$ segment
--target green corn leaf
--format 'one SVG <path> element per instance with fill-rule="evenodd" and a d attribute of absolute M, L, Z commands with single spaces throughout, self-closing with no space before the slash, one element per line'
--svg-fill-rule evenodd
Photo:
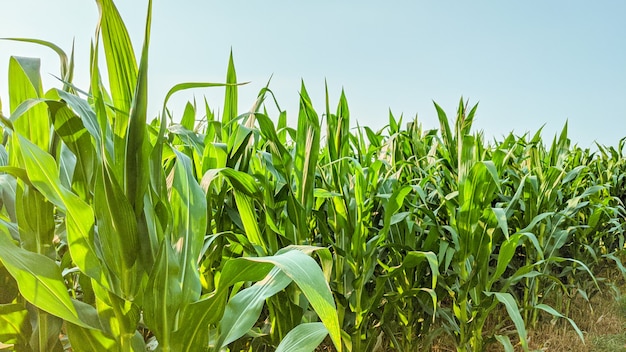
<path fill-rule="evenodd" d="M 182 294 L 180 277 L 181 267 L 168 239 L 164 238 L 144 292 L 143 309 L 144 320 L 154 333 L 161 345 L 166 346 L 170 345 L 170 335 L 175 329 L 176 315 L 180 307 L 182 299 Z M 192 324 L 195 322 L 189 321 L 184 321 L 184 324 Z"/>
<path fill-rule="evenodd" d="M 313 249 L 307 247 L 287 247 L 274 256 L 264 257 L 246 257 L 229 260 L 224 267 L 218 287 L 218 291 L 223 290 L 237 282 L 246 281 L 259 281 L 271 271 L 273 266 L 277 267 L 298 285 L 326 327 L 331 333 L 331 338 L 337 349 L 341 352 L 341 331 L 338 321 L 337 311 L 328 284 L 322 271 L 313 259 L 298 249 L 309 252 Z"/>
<path fill-rule="evenodd" d="M 50 123 L 46 106 L 41 104 L 35 104 L 23 114 L 19 114 L 17 118 L 15 113 L 19 105 L 30 99 L 34 99 L 43 98 L 40 73 L 40 60 L 31 58 L 11 57 L 9 63 L 9 97 L 12 123 L 15 131 L 25 136 L 35 144 L 44 150 L 48 150 L 50 141 Z"/>
<path fill-rule="evenodd" d="M 88 199 L 89 189 L 92 182 L 93 171 L 96 158 L 95 147 L 91 140 L 91 136 L 83 124 L 83 121 L 71 111 L 69 107 L 64 104 L 48 102 L 48 104 L 55 131 L 76 157 L 76 164 L 72 182 L 73 188 Z"/>
<path fill-rule="evenodd" d="M 250 149 L 251 141 L 254 135 L 254 130 L 242 124 L 236 124 L 228 136 L 227 146 L 229 153 L 229 158 L 227 166 L 234 168 L 241 169 L 242 166 L 247 164 L 250 157 Z M 231 121 L 231 125 L 240 120 L 239 118 Z M 244 116 L 243 114 L 240 118 Z"/>
<path fill-rule="evenodd" d="M 91 326 L 80 318 L 77 310 L 68 294 L 60 269 L 54 261 L 47 257 L 39 254 L 27 251 L 16 246 L 6 232 L 0 230 L 0 261 L 17 282 L 21 295 L 29 302 L 39 308 L 51 314 L 59 317 L 69 322 L 88 328 L 97 328 L 97 326 Z"/>
<path fill-rule="evenodd" d="M 495 335 L 496 340 L 501 343 L 503 347 L 505 352 L 514 352 L 514 348 L 508 336 L 504 335 Z"/>
<path fill-rule="evenodd" d="M 9 102 L 11 112 L 15 110 L 17 106 L 27 99 L 43 98 L 43 91 L 40 73 L 40 59 L 36 58 L 20 57 L 11 57 L 9 64 Z"/>
<path fill-rule="evenodd" d="M 119 350 L 120 346 L 118 346 L 116 340 L 99 330 L 89 329 L 73 324 L 67 324 L 66 327 L 69 339 L 72 347 L 72 351 L 80 352 L 105 351 Z"/>
<path fill-rule="evenodd" d="M 584 344 L 585 340 L 585 339 L 582 332 L 577 325 L 571 318 L 567 317 L 560 313 L 555 309 L 548 305 L 544 304 L 538 304 L 533 308 L 542 310 L 554 316 L 554 317 L 563 318 L 567 320 L 574 329 L 579 337 Z"/>
<path fill-rule="evenodd" d="M 31 311 L 31 316 L 36 324 L 33 324 L 33 334 L 31 337 L 30 344 L 33 350 L 42 351 L 53 351 L 58 349 L 59 345 L 59 335 L 61 331 L 63 320 L 40 309 L 35 309 Z"/>
<path fill-rule="evenodd" d="M 19 291 L 17 283 L 6 269 L 2 266 L 0 266 L 0 284 L 3 288 L 0 292 L 0 304 L 8 304 L 14 301 L 18 297 Z M 9 228 L 4 222 L 1 224 Z M 18 241 L 14 237 L 13 240 Z"/>
<path fill-rule="evenodd" d="M 350 114 L 347 100 L 343 88 L 341 94 L 339 101 L 336 114 L 338 120 L 337 123 L 337 129 L 334 131 L 335 135 L 335 145 L 337 149 L 338 157 L 348 157 L 350 152 L 349 148 L 349 144 L 350 124 L 349 125 L 350 118 Z"/>
<path fill-rule="evenodd" d="M 299 228 L 301 239 L 305 236 L 307 231 L 304 227 L 304 218 L 309 215 L 313 208 L 313 194 L 315 186 L 314 183 L 320 148 L 320 126 L 317 114 L 313 108 L 312 104 L 303 82 L 301 83 L 300 102 L 297 134 L 294 163 L 297 182 L 296 196 L 304 211 L 301 215 Z"/>
<path fill-rule="evenodd" d="M 320 318 L 322 322 L 328 330 L 335 347 L 338 351 L 342 351 L 341 336 L 341 329 L 338 322 L 338 317 L 336 307 L 329 287 L 320 268 L 312 258 L 297 250 L 289 250 L 276 256 L 255 258 L 244 258 L 247 260 L 266 263 L 271 263 L 275 265 L 280 269 L 296 283 Z"/>
<path fill-rule="evenodd" d="M 436 109 L 440 125 L 440 129 L 442 136 L 444 145 L 450 155 L 451 153 L 450 161 L 456 161 L 457 146 L 453 135 L 450 128 L 449 121 L 446 115 L 444 110 L 437 104 L 433 100 L 433 103 Z"/>
<path fill-rule="evenodd" d="M 225 145 L 220 143 L 207 143 L 204 148 L 202 156 L 202 170 L 206 172 L 210 171 L 212 169 L 220 169 L 225 167 L 227 162 L 228 156 L 227 150 Z"/>
<path fill-rule="evenodd" d="M 309 351 L 314 351 L 324 339 L 328 335 L 328 331 L 322 323 L 316 322 L 312 323 L 305 323 L 297 326 L 289 332 L 277 347 L 276 352 L 300 351 L 304 352 Z"/>
<path fill-rule="evenodd" d="M 279 254 L 289 250 L 295 249 L 304 253 L 308 255 L 316 254 L 319 259 L 322 270 L 325 278 L 328 283 L 331 278 L 332 273 L 333 261 L 332 254 L 328 248 L 306 245 L 291 245 L 278 251 L 277 254 Z"/>
<path fill-rule="evenodd" d="M 224 313 L 229 290 L 218 290 L 200 300 L 186 306 L 182 310 L 180 320 L 184 322 L 172 335 L 172 350 L 188 352 L 201 352 L 206 350 L 205 346 L 209 343 L 209 324 L 218 324 Z"/>
<path fill-rule="evenodd" d="M 258 319 L 266 299 L 281 291 L 290 284 L 292 280 L 283 272 L 275 267 L 263 280 L 256 283 L 254 285 L 239 292 L 232 298 L 229 301 L 220 324 L 220 337 L 218 345 L 222 348 L 246 334 L 254 325 Z"/>
<path fill-rule="evenodd" d="M 526 333 L 525 325 L 520 313 L 519 308 L 516 302 L 514 297 L 509 293 L 495 292 L 484 292 L 488 296 L 495 296 L 496 299 L 505 306 L 506 309 L 509 316 L 513 322 L 517 330 L 518 335 L 520 338 L 520 343 L 526 352 L 528 349 L 526 338 L 527 334 Z"/>
<path fill-rule="evenodd" d="M 173 94 L 177 92 L 189 89 L 199 88 L 220 87 L 226 86 L 228 84 L 222 83 L 198 82 L 187 82 L 183 83 L 179 83 L 173 86 L 167 93 L 164 100 L 163 109 L 163 114 L 165 114 L 167 103 Z M 240 84 L 246 84 L 245 82 Z"/>
<path fill-rule="evenodd" d="M 32 187 L 18 185 L 15 202 L 17 221 L 19 228 L 21 242 L 24 249 L 50 257 L 51 259 L 55 258 L 56 254 L 53 242 L 55 226 L 54 219 L 54 206 L 45 199 L 42 194 Z"/>
<path fill-rule="evenodd" d="M 262 236 L 258 223 L 252 198 L 244 193 L 237 190 L 234 191 L 237 208 L 246 234 L 250 242 L 254 245 L 256 245 L 259 250 L 257 254 L 262 255 L 266 255 L 265 250 L 268 248 Z"/>
<path fill-rule="evenodd" d="M 279 115 L 277 126 L 276 130 L 281 144 L 285 145 L 287 141 L 287 129 L 288 131 L 287 122 L 287 115 L 285 111 L 281 111 Z"/>
<path fill-rule="evenodd" d="M 392 224 L 392 218 L 401 208 L 403 206 L 405 197 L 411 192 L 412 188 L 411 186 L 405 186 L 395 190 L 389 199 L 384 213 L 384 223 L 383 228 L 381 232 L 382 235 L 380 241 L 384 241 L 385 237 L 388 233 Z"/>
<path fill-rule="evenodd" d="M 140 214 L 143 208 L 143 199 L 149 183 L 149 174 L 150 146 L 146 136 L 146 130 L 148 95 L 148 56 L 150 37 L 150 33 L 152 10 L 152 0 L 148 0 L 147 16 L 145 28 L 145 34 L 139 69 L 137 73 L 136 86 L 132 87 L 134 91 L 129 112 L 129 121 L 128 130 L 126 136 L 124 155 L 125 166 L 123 171 L 125 176 L 124 181 L 124 190 L 131 204 L 134 208 L 136 213 Z M 120 33 L 124 33 L 123 22 L 117 31 Z M 132 51 L 132 46 L 129 45 L 127 49 Z M 115 161 L 121 164 L 120 160 Z"/>
<path fill-rule="evenodd" d="M 125 196 L 121 188 L 112 175 L 108 164 L 104 163 L 100 168 L 95 184 L 93 208 L 97 219 L 98 236 L 105 262 L 111 273 L 120 280 L 121 290 L 118 295 L 132 301 L 138 289 L 141 274 L 136 266 L 138 254 L 140 250 L 136 218 L 131 203 Z"/>
<path fill-rule="evenodd" d="M 29 322 L 29 315 L 23 304 L 2 304 L 0 307 L 0 341 L 7 344 L 24 344 L 30 336 L 31 332 L 31 326 Z"/>
<path fill-rule="evenodd" d="M 62 186 L 56 173 L 57 167 L 53 158 L 28 140 L 15 134 L 13 142 L 21 148 L 28 177 L 34 186 L 52 203 L 66 213 L 67 238 L 72 259 L 82 271 L 102 284 L 107 283 L 94 243 L 94 213 L 88 205 L 74 194 Z"/>
<path fill-rule="evenodd" d="M 143 194 L 142 183 L 137 184 L 137 177 L 143 176 L 136 169 L 143 169 L 142 165 L 134 165 L 136 155 L 144 153 L 142 140 L 136 130 L 137 124 L 131 127 L 131 115 L 142 115 L 137 109 L 142 107 L 134 101 L 135 94 L 138 87 L 138 70 L 134 50 L 127 30 L 115 5 L 112 0 L 97 0 L 100 14 L 100 20 L 96 33 L 101 34 L 107 66 L 108 78 L 112 99 L 108 99 L 106 91 L 102 86 L 99 70 L 97 64 L 97 42 L 92 57 L 92 91 L 94 104 L 102 132 L 111 129 L 114 137 L 111 150 L 107 150 L 114 170 L 115 177 L 134 207 L 141 204 L 136 204 L 136 193 Z M 106 103 L 112 104 L 112 113 L 107 112 Z M 132 136 L 128 135 L 132 129 L 136 133 Z M 137 206 L 139 213 L 142 207 Z M 132 157 L 127 157 L 130 153 Z M 140 161 L 145 162 L 145 158 Z"/>
<path fill-rule="evenodd" d="M 496 270 L 493 274 L 489 281 L 488 289 L 500 278 L 507 268 L 510 262 L 514 255 L 516 250 L 520 243 L 520 240 L 523 234 L 515 234 L 501 244 L 499 252 L 497 261 Z"/>
<path fill-rule="evenodd" d="M 81 119 L 83 127 L 89 132 L 96 142 L 96 146 L 100 146 L 104 137 L 99 125 L 98 120 L 94 111 L 88 102 L 75 95 L 62 91 L 56 90 L 60 97 L 77 115 Z M 71 123 L 74 125 L 78 126 L 78 123 Z M 80 138 L 85 138 L 81 134 Z"/>
<path fill-rule="evenodd" d="M 207 191 L 212 182 L 220 175 L 225 177 L 234 189 L 248 196 L 253 197 L 259 196 L 261 194 L 256 180 L 250 175 L 246 173 L 229 168 L 222 168 L 220 169 L 213 169 L 206 172 L 201 181 L 201 184 L 204 190 Z"/>
<path fill-rule="evenodd" d="M 99 29 L 101 32 L 106 60 L 110 86 L 114 106 L 121 112 L 117 114 L 115 122 L 115 134 L 124 139 L 128 125 L 129 113 L 137 84 L 138 69 L 134 50 L 128 32 L 118 11 L 112 0 L 96 0 L 100 13 L 100 18 Z"/>
<path fill-rule="evenodd" d="M 92 42 L 91 50 L 90 75 L 91 90 L 92 96 L 93 116 L 98 127 L 96 129 L 99 140 L 97 139 L 98 150 L 104 150 L 110 155 L 114 155 L 114 139 L 112 138 L 111 123 L 112 115 L 110 118 L 105 102 L 110 100 L 106 91 L 102 84 L 100 74 L 98 57 L 99 58 L 98 44 L 100 28 L 98 26 L 96 34 L 95 43 Z M 76 109 L 77 113 L 84 119 L 91 114 L 83 114 L 80 109 Z M 88 113 L 92 108 L 91 107 L 84 109 Z M 72 104 L 72 100 L 67 100 L 69 104 Z M 90 124 L 86 123 L 84 125 L 88 128 Z M 101 158 L 104 158 L 104 153 L 102 153 Z M 88 106 L 90 104 L 81 104 Z M 93 133 L 92 129 L 88 130 Z"/>
<path fill-rule="evenodd" d="M 431 268 L 432 282 L 432 289 L 435 289 L 437 284 L 437 280 L 439 276 L 439 262 L 435 253 L 431 252 L 410 251 L 406 255 L 401 265 L 394 267 L 388 269 L 390 274 L 395 272 L 398 270 L 406 268 L 413 268 L 422 263 L 425 258 L 428 263 L 430 270 Z"/>
<path fill-rule="evenodd" d="M 60 62 L 60 71 L 63 81 L 65 81 L 64 86 L 64 90 L 69 91 L 69 86 L 72 82 L 73 70 L 73 49 L 72 47 L 71 59 L 68 60 L 67 54 L 58 46 L 53 43 L 46 41 L 38 39 L 28 38 L 2 38 L 0 39 L 15 41 L 38 44 L 49 48 L 53 50 L 59 56 Z"/>
<path fill-rule="evenodd" d="M 237 117 L 238 105 L 238 93 L 237 80 L 232 51 L 231 49 L 228 65 L 226 81 L 227 84 L 225 93 L 224 108 L 222 119 L 222 125 L 225 130 L 222 132 L 222 136 L 228 136 L 232 130 L 230 126 L 231 121 Z"/>
<path fill-rule="evenodd" d="M 173 228 L 172 241 L 180 260 L 181 270 L 180 281 L 183 286 L 183 296 L 182 303 L 186 304 L 197 300 L 200 296 L 201 286 L 198 270 L 198 262 L 207 226 L 207 204 L 205 194 L 193 175 L 190 158 L 174 149 L 176 156 L 176 162 L 170 200 L 172 212 L 172 224 Z"/>
<path fill-rule="evenodd" d="M 260 131 L 264 138 L 273 143 L 271 147 L 276 149 L 276 153 L 281 159 L 290 161 L 290 156 L 287 150 L 284 145 L 285 143 L 280 139 L 279 135 L 274 127 L 273 123 L 269 117 L 263 114 L 258 113 L 254 115 L 259 123 Z"/>
<path fill-rule="evenodd" d="M 186 130 L 192 131 L 194 130 L 196 113 L 194 105 L 193 105 L 189 102 L 185 105 L 185 109 L 180 123 Z"/>
<path fill-rule="evenodd" d="M 258 263 L 247 258 L 243 257 L 241 258 L 236 258 L 228 260 L 224 266 L 220 279 L 217 286 L 218 291 L 227 289 L 229 287 L 239 282 L 245 281 L 246 282 L 254 282 L 262 280 L 272 269 L 273 267 L 272 263 Z"/>
<path fill-rule="evenodd" d="M 497 220 L 498 225 L 502 231 L 502 232 L 507 239 L 509 238 L 509 234 L 508 223 L 505 209 L 501 208 L 492 208 L 492 210 Z"/>
<path fill-rule="evenodd" d="M 437 295 L 435 290 L 437 285 L 437 280 L 440 276 L 439 271 L 439 261 L 436 254 L 432 252 L 411 251 L 407 253 L 401 265 L 389 268 L 388 271 L 390 275 L 396 275 L 400 274 L 400 270 L 403 269 L 413 268 L 422 263 L 425 258 L 431 271 L 431 280 L 432 284 L 431 289 L 419 288 L 430 295 L 433 303 L 433 311 L 437 311 Z"/>

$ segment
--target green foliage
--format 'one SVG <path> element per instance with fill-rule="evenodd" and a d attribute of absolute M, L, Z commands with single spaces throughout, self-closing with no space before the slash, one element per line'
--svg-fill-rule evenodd
<path fill-rule="evenodd" d="M 52 43 L 34 39 L 14 39 L 52 48 L 61 58 L 62 89 L 42 90 L 38 59 L 12 58 L 9 63 L 9 117 L 0 116 L 3 137 L 0 158 L 0 341 L 21 351 L 102 350 L 137 351 L 156 345 L 159 351 L 315 350 L 320 344 L 353 351 L 428 349 L 439 333 L 454 336 L 458 351 L 481 351 L 494 341 L 513 351 L 513 340 L 527 350 L 526 333 L 549 315 L 568 324 L 583 338 L 575 322 L 569 318 L 569 301 L 575 293 L 586 299 L 612 283 L 602 278 L 608 267 L 626 274 L 623 264 L 626 174 L 625 139 L 616 147 L 598 146 L 597 153 L 570 145 L 566 126 L 548 147 L 539 136 L 510 136 L 487 144 L 481 134 L 470 131 L 478 108 L 460 100 L 454 126 L 442 108 L 435 104 L 440 129 L 424 131 L 416 119 L 404 124 L 390 112 L 388 126 L 378 131 L 358 126 L 351 131 L 349 104 L 343 91 L 333 113 L 327 91 L 322 120 L 302 83 L 296 129 L 287 126 L 287 115 L 274 100 L 279 116 L 268 117 L 265 99 L 274 95 L 268 86 L 262 89 L 250 112 L 238 113 L 238 81 L 231 52 L 225 83 L 178 83 L 167 93 L 160 115 L 149 120 L 147 96 L 151 9 L 149 1 L 141 55 L 138 62 L 126 28 L 112 0 L 99 0 L 100 20 L 92 47 L 89 94 L 78 93 L 72 84 L 73 57 Z M 203 119 L 195 101 L 187 104 L 182 116 L 173 116 L 167 106 L 170 96 L 187 89 L 222 87 L 226 92 L 222 116 L 216 116 L 205 101 Z M 109 86 L 101 82 L 100 54 L 104 57 Z M 496 327 L 485 331 L 488 320 Z"/>

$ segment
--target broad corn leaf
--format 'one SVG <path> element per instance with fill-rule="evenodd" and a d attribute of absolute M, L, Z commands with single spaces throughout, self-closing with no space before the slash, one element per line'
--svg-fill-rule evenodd
<path fill-rule="evenodd" d="M 19 344 L 27 340 L 27 336 L 30 336 L 31 328 L 29 321 L 28 311 L 23 304 L 4 304 L 0 306 L 0 340 L 4 343 Z"/>
<path fill-rule="evenodd" d="M 82 321 L 74 305 L 67 292 L 60 269 L 54 261 L 47 257 L 39 254 L 27 251 L 16 246 L 4 231 L 0 231 L 0 261 L 17 282 L 20 292 L 25 299 L 32 304 L 51 314 L 73 323 L 84 327 L 97 328 Z"/>
<path fill-rule="evenodd" d="M 289 285 L 292 280 L 283 272 L 275 267 L 263 280 L 259 281 L 252 286 L 237 293 L 234 297 L 229 300 L 223 317 L 220 323 L 220 346 L 223 347 L 238 339 L 248 332 L 254 325 L 260 316 L 265 300 L 279 292 Z"/>
<path fill-rule="evenodd" d="M 297 326 L 289 332 L 277 347 L 276 352 L 288 352 L 297 350 L 303 352 L 310 351 L 314 351 L 324 339 L 328 335 L 328 331 L 323 323 L 315 322 L 313 323 L 304 323 Z"/>
<path fill-rule="evenodd" d="M 62 91 L 56 91 L 65 102 L 77 115 L 81 119 L 82 125 L 91 135 L 96 141 L 95 145 L 99 147 L 102 143 L 102 139 L 106 136 L 100 128 L 96 114 L 88 102 L 75 95 Z M 78 138 L 84 138 L 80 133 L 80 129 L 74 131 L 72 128 L 73 132 L 67 131 L 63 132 L 59 132 L 62 136 L 64 135 L 68 137 L 77 133 L 79 133 Z M 72 122 L 72 126 L 78 126 L 78 123 Z M 60 125 L 62 126 L 54 128 L 61 129 L 63 124 Z M 100 149 L 95 149 L 97 153 Z M 76 143 L 83 144 L 77 141 L 76 141 Z M 65 120 L 63 120 L 66 124 Z"/>
<path fill-rule="evenodd" d="M 228 260 L 224 266 L 220 280 L 217 286 L 217 290 L 224 290 L 233 285 L 239 282 L 246 281 L 251 281 L 253 282 L 262 280 L 272 269 L 273 267 L 272 263 L 260 263 L 250 260 L 250 258 L 242 257 Z"/>
<path fill-rule="evenodd" d="M 213 325 L 219 322 L 224 312 L 227 300 L 228 290 L 217 290 L 217 291 L 183 308 L 181 312 L 180 319 L 186 323 L 181 325 L 172 335 L 172 346 L 174 350 L 188 352 L 200 352 L 205 351 L 204 346 L 208 345 L 209 337 L 209 324 Z"/>
<path fill-rule="evenodd" d="M 73 324 L 68 324 L 66 326 L 69 339 L 72 346 L 72 351 L 80 352 L 105 351 L 109 351 L 119 349 L 116 340 L 99 330 L 90 329 Z"/>
<path fill-rule="evenodd" d="M 125 137 L 126 130 L 128 126 L 128 116 L 137 84 L 137 63 L 130 37 L 117 9 L 112 0 L 96 0 L 100 11 L 100 22 L 99 26 L 101 31 L 110 83 L 112 96 L 114 106 L 121 112 L 117 115 L 115 127 L 115 133 L 121 137 Z"/>
<path fill-rule="evenodd" d="M 261 250 L 261 255 L 264 254 L 262 250 L 267 248 L 260 231 L 253 204 L 253 199 L 249 196 L 237 190 L 234 191 L 238 211 L 239 211 L 246 234 L 251 243 L 258 246 Z"/>
<path fill-rule="evenodd" d="M 394 191 L 394 192 L 389 199 L 384 213 L 385 215 L 383 228 L 381 232 L 385 237 L 389 231 L 392 224 L 392 217 L 403 207 L 405 197 L 411 192 L 412 188 L 409 186 L 405 186 Z M 385 239 L 383 238 L 381 241 Z"/>
<path fill-rule="evenodd" d="M 298 131 L 295 160 L 295 170 L 299 180 L 297 192 L 298 199 L 308 212 L 312 209 L 314 184 L 313 185 L 319 152 L 320 140 L 320 129 L 319 120 L 317 114 L 312 107 L 310 99 L 303 83 L 301 87 L 300 108 L 298 120 Z"/>
<path fill-rule="evenodd" d="M 82 271 L 102 284 L 107 283 L 94 243 L 94 214 L 91 208 L 83 201 L 70 191 L 63 187 L 56 172 L 57 168 L 54 158 L 23 137 L 15 135 L 13 141 L 19 145 L 22 151 L 27 174 L 33 185 L 50 201 L 66 213 L 67 235 L 70 253 L 74 262 Z"/>
<path fill-rule="evenodd" d="M 144 308 L 143 313 L 146 324 L 152 328 L 161 345 L 168 346 L 171 342 L 170 335 L 175 329 L 176 315 L 181 305 L 182 297 L 181 282 L 180 277 L 181 267 L 168 239 L 164 238 L 148 281 L 144 294 Z"/>
<path fill-rule="evenodd" d="M 320 319 L 327 329 L 335 347 L 339 351 L 341 351 L 341 334 L 336 307 L 329 287 L 319 266 L 311 257 L 297 250 L 289 250 L 280 254 L 271 257 L 245 258 L 248 260 L 274 264 L 296 283 L 320 318 Z"/>
<path fill-rule="evenodd" d="M 176 158 L 170 200 L 173 218 L 173 224 L 172 242 L 180 261 L 181 268 L 180 279 L 183 286 L 183 296 L 182 303 L 187 304 L 197 300 L 200 295 L 201 287 L 198 269 L 198 262 L 207 225 L 207 208 L 206 197 L 202 189 L 192 174 L 191 160 L 185 155 L 175 150 Z"/>
<path fill-rule="evenodd" d="M 125 165 L 124 172 L 125 177 L 124 182 L 124 190 L 130 202 L 139 215 L 143 207 L 143 197 L 148 187 L 149 175 L 150 146 L 147 139 L 146 125 L 147 115 L 148 91 L 148 60 L 152 7 L 152 1 L 150 0 L 148 6 L 144 41 L 136 85 L 132 97 L 132 103 L 129 112 L 129 122 L 125 145 L 124 156 Z M 117 31 L 122 31 L 122 26 Z M 132 46 L 128 49 L 132 50 Z"/>
<path fill-rule="evenodd" d="M 92 180 L 96 158 L 95 147 L 92 141 L 91 136 L 83 124 L 83 122 L 66 104 L 49 102 L 48 103 L 55 131 L 76 157 L 76 164 L 72 180 L 72 187 L 82 194 L 87 197 Z"/>
<path fill-rule="evenodd" d="M 44 150 L 48 150 L 50 141 L 50 123 L 46 106 L 42 104 L 36 104 L 25 113 L 16 119 L 13 114 L 20 104 L 30 99 L 36 99 L 43 98 L 43 95 L 39 70 L 40 66 L 40 60 L 31 58 L 11 57 L 9 64 L 9 93 L 10 107 L 12 116 L 11 118 L 15 131 L 23 135 L 40 148 Z"/>
<path fill-rule="evenodd" d="M 53 50 L 58 55 L 60 62 L 60 71 L 62 79 L 68 83 L 64 83 L 64 90 L 69 92 L 70 88 L 69 83 L 71 83 L 73 74 L 73 47 L 72 50 L 71 57 L 69 60 L 66 53 L 58 46 L 53 43 L 46 41 L 38 39 L 30 38 L 3 38 L 9 40 L 36 44 L 44 46 L 49 48 Z"/>
<path fill-rule="evenodd" d="M 97 221 L 99 241 L 104 259 L 111 273 L 120 280 L 120 295 L 129 300 L 133 300 L 137 290 L 140 279 L 140 272 L 136 266 L 137 258 L 140 248 L 136 219 L 132 206 L 113 176 L 106 161 L 99 169 L 94 192 L 94 209 Z"/>
<path fill-rule="evenodd" d="M 514 298 L 510 293 L 494 292 L 486 292 L 485 294 L 488 296 L 494 296 L 498 301 L 504 305 L 509 316 L 513 322 L 517 330 L 518 335 L 520 338 L 520 343 L 526 352 L 528 349 L 526 338 L 527 334 L 526 333 L 525 325 L 520 313 L 518 306 Z"/>
<path fill-rule="evenodd" d="M 42 194 L 32 187 L 18 184 L 15 201 L 15 207 L 22 246 L 26 250 L 45 255 L 51 258 L 55 258 L 55 250 L 53 244 L 55 226 L 54 219 L 54 208 L 53 204 L 47 201 Z"/>

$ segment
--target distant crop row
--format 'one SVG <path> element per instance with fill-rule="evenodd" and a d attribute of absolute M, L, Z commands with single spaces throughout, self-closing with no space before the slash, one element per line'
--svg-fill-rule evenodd
<path fill-rule="evenodd" d="M 584 337 L 568 313 L 572 298 L 586 298 L 613 286 L 606 273 L 624 273 L 626 177 L 625 138 L 615 147 L 599 146 L 596 152 L 571 145 L 566 128 L 551 143 L 541 139 L 540 133 L 490 142 L 471 130 L 477 107 L 460 101 L 454 122 L 435 104 L 441 128 L 425 131 L 415 119 L 405 124 L 390 113 L 388 125 L 378 131 L 353 125 L 344 93 L 332 111 L 327 93 L 325 112 L 315 111 L 303 84 L 296 128 L 288 127 L 286 111 L 270 118 L 265 107 L 273 102 L 272 90 L 264 87 L 250 112 L 238 113 L 238 83 L 231 55 L 225 83 L 183 83 L 171 88 L 156 119 L 147 118 L 148 60 L 151 2 L 141 56 L 137 62 L 127 30 L 112 0 L 97 0 L 101 17 L 91 51 L 90 87 L 84 91 L 72 84 L 73 57 L 45 40 L 15 39 L 53 48 L 61 57 L 61 88 L 43 91 L 37 59 L 12 57 L 9 64 L 9 116 L 0 116 L 3 138 L 0 147 L 0 346 L 21 351 L 312 351 L 321 346 L 339 351 L 427 350 L 439 336 L 449 336 L 459 351 L 483 351 L 488 344 L 500 343 L 506 351 L 527 350 L 526 330 L 557 318 Z M 226 89 L 223 113 L 217 118 L 209 106 L 188 103 L 182 116 L 172 116 L 166 102 L 181 90 L 208 87 Z M 483 330 L 488 319 L 496 328 Z"/>

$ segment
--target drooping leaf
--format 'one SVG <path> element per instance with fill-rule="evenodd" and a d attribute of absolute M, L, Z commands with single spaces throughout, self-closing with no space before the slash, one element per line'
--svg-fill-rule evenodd
<path fill-rule="evenodd" d="M 574 320 L 570 318 L 565 316 L 557 311 L 557 310 L 550 306 L 545 304 L 539 304 L 535 306 L 535 309 L 539 309 L 544 311 L 550 314 L 555 317 L 562 318 L 566 319 L 574 329 L 579 337 L 584 344 L 585 340 L 585 339 L 582 332 L 577 325 Z"/>
<path fill-rule="evenodd" d="M 526 332 L 525 325 L 520 313 L 519 308 L 516 302 L 514 297 L 509 293 L 495 292 L 486 292 L 485 294 L 488 296 L 494 296 L 498 301 L 504 305 L 509 316 L 513 322 L 516 328 L 522 347 L 527 350 Z"/>
<path fill-rule="evenodd" d="M 322 323 L 315 322 L 313 323 L 305 323 L 297 326 L 289 332 L 277 347 L 276 352 L 285 352 L 298 350 L 303 352 L 310 351 L 314 351 L 324 339 L 328 335 L 328 331 Z"/>
<path fill-rule="evenodd" d="M 223 347 L 245 335 L 254 325 L 260 316 L 265 300 L 282 290 L 292 281 L 285 273 L 275 267 L 264 279 L 256 283 L 252 286 L 241 291 L 231 298 L 228 303 L 220 324 L 220 346 Z"/>
<path fill-rule="evenodd" d="M 60 269 L 56 263 L 48 257 L 22 249 L 15 245 L 6 232 L 0 230 L 0 261 L 16 280 L 21 294 L 29 302 L 35 306 L 49 313 L 59 317 L 69 322 L 88 328 L 99 328 L 96 326 L 91 326 L 80 318 L 76 309 L 68 294 Z"/>
<path fill-rule="evenodd" d="M 312 258 L 297 250 L 287 250 L 272 257 L 246 258 L 248 260 L 266 263 L 271 263 L 275 265 L 280 269 L 296 283 L 320 318 L 322 322 L 328 330 L 331 338 L 335 347 L 338 351 L 342 351 L 341 336 L 341 329 L 339 325 L 337 312 L 334 300 L 329 287 L 320 268 Z"/>

